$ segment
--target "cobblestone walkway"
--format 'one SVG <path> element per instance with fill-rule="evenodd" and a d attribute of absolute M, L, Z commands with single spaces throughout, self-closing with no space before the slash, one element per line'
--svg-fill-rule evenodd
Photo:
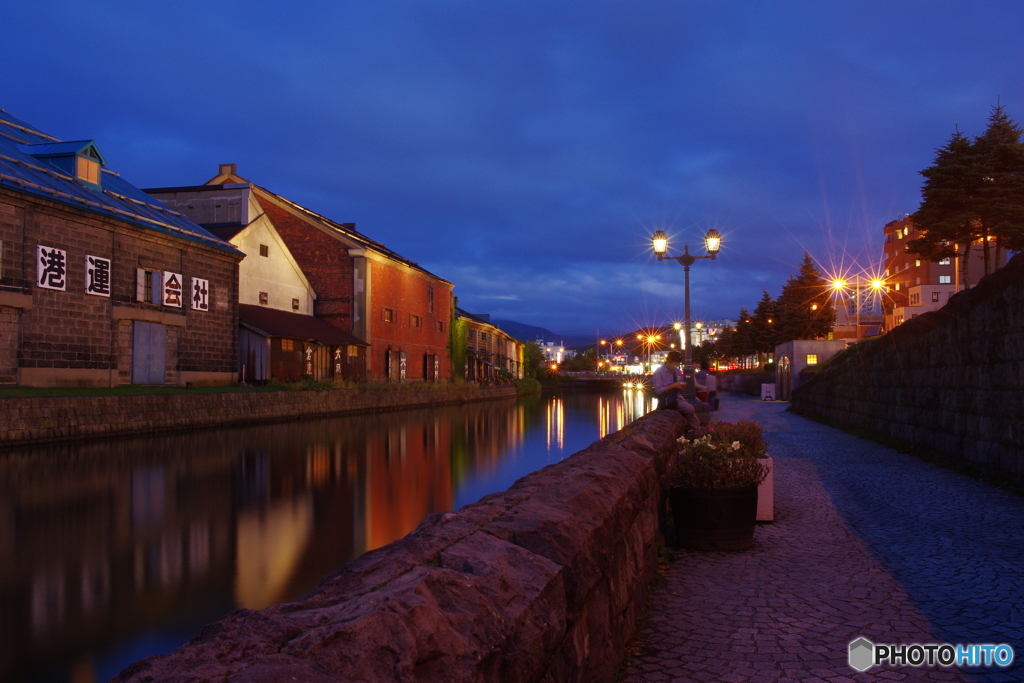
<path fill-rule="evenodd" d="M 654 587 L 647 620 L 620 678 L 626 683 L 665 681 L 724 681 L 728 683 L 780 681 L 1024 681 L 1024 499 L 784 411 L 790 405 L 731 396 L 723 400 L 719 420 L 755 419 L 764 427 L 775 463 L 775 522 L 757 526 L 754 549 L 736 553 L 678 551 L 665 580 Z M 1016 658 L 1011 668 L 875 667 L 860 675 L 847 664 L 847 644 L 861 635 L 876 643 L 1010 643 Z"/>

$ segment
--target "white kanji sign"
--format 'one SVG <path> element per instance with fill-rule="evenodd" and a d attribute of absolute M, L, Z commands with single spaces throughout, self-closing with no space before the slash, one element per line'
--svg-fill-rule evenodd
<path fill-rule="evenodd" d="M 190 295 L 191 306 L 192 310 L 209 311 L 209 280 L 192 277 L 191 280 L 191 297 Z"/>
<path fill-rule="evenodd" d="M 37 245 L 37 256 L 36 260 L 37 270 L 36 282 L 39 287 L 63 291 L 66 289 L 66 280 L 67 268 L 66 251 L 58 249 Z"/>
<path fill-rule="evenodd" d="M 162 301 L 163 305 L 174 307 L 182 307 L 182 284 L 183 280 L 181 274 L 164 271 L 163 276 Z"/>
<path fill-rule="evenodd" d="M 85 290 L 87 294 L 109 297 L 111 296 L 111 260 L 105 258 L 88 255 L 85 258 Z"/>

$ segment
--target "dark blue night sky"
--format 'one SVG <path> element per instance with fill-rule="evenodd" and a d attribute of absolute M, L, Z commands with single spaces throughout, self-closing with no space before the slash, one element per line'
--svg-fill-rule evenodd
<path fill-rule="evenodd" d="M 239 175 L 340 222 L 356 222 L 359 230 L 454 283 L 463 309 L 569 332 L 663 323 L 682 316 L 682 268 L 652 260 L 648 236 L 659 227 L 695 248 L 709 227 L 726 237 L 719 260 L 700 262 L 692 270 L 694 318 L 734 317 L 741 305 L 753 308 L 765 287 L 774 297 L 808 250 L 821 264 L 868 267 L 879 261 L 883 224 L 918 208 L 921 171 L 956 128 L 978 136 L 998 98 L 1013 119 L 1024 120 L 1024 3 L 1016 1 L 656 2 L 452 1 L 139 3 L 102 1 L 18 3 L 5 9 L 0 31 L 0 107 L 61 139 L 94 139 L 111 167 L 140 188 L 200 184 L 216 174 L 218 163 L 238 163 Z"/>

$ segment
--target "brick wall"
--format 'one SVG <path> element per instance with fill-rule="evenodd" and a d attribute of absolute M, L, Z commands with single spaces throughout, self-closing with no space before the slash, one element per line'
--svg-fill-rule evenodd
<path fill-rule="evenodd" d="M 316 293 L 315 315 L 348 332 L 362 336 L 354 323 L 355 315 L 365 315 L 369 332 L 364 339 L 372 344 L 368 352 L 368 379 L 385 380 L 385 357 L 388 352 L 405 352 L 407 356 L 407 381 L 423 380 L 424 376 L 424 354 L 441 356 L 440 379 L 451 378 L 450 363 L 447 358 L 448 325 L 450 319 L 452 285 L 423 271 L 367 250 L 369 293 L 365 311 L 356 311 L 355 302 L 362 294 L 355 291 L 355 263 L 346 242 L 319 229 L 305 219 L 278 205 L 273 199 L 258 192 L 259 203 L 286 244 Z M 393 322 L 384 322 L 384 308 L 395 311 Z M 429 289 L 433 289 L 433 311 L 429 304 Z M 419 328 L 414 325 L 413 315 L 419 316 Z"/>
<path fill-rule="evenodd" d="M 376 388 L 317 391 L 227 393 L 218 394 L 198 393 L 134 396 L 70 397 L 0 399 L 0 446 L 171 431 L 393 410 L 422 406 L 464 403 L 490 399 L 516 397 L 515 387 L 486 387 L 446 384 L 423 388 L 382 389 Z"/>
<path fill-rule="evenodd" d="M 325 233 L 276 204 L 273 200 L 261 195 L 257 195 L 261 206 L 282 238 L 317 295 L 314 305 L 314 314 L 347 332 L 352 332 L 353 263 L 345 244 L 334 237 Z"/>
<path fill-rule="evenodd" d="M 370 371 L 373 378 L 385 379 L 385 354 L 389 351 L 406 353 L 408 358 L 407 381 L 422 380 L 424 371 L 423 358 L 425 354 L 440 356 L 442 360 L 440 375 L 441 379 L 451 378 L 450 363 L 447 357 L 448 327 L 451 314 L 451 285 L 402 264 L 375 258 L 370 265 L 371 283 L 368 317 L 372 332 Z M 384 309 L 394 311 L 393 322 L 385 322 Z M 429 290 L 433 290 L 433 308 L 429 304 Z M 413 316 L 419 317 L 419 327 L 415 326 Z"/>
<path fill-rule="evenodd" d="M 953 297 L 944 308 L 910 320 L 879 339 L 853 346 L 794 391 L 792 402 L 794 411 L 851 427 L 865 428 L 993 469 L 1024 476 L 1024 350 L 1024 255 L 1018 255 L 1002 268 L 980 281 L 976 286 Z"/>

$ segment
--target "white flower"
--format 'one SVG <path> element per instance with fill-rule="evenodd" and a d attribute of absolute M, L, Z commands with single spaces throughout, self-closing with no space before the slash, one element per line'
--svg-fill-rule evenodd
<path fill-rule="evenodd" d="M 740 442 L 738 441 L 734 441 L 731 446 L 733 451 L 739 450 L 741 446 Z"/>

